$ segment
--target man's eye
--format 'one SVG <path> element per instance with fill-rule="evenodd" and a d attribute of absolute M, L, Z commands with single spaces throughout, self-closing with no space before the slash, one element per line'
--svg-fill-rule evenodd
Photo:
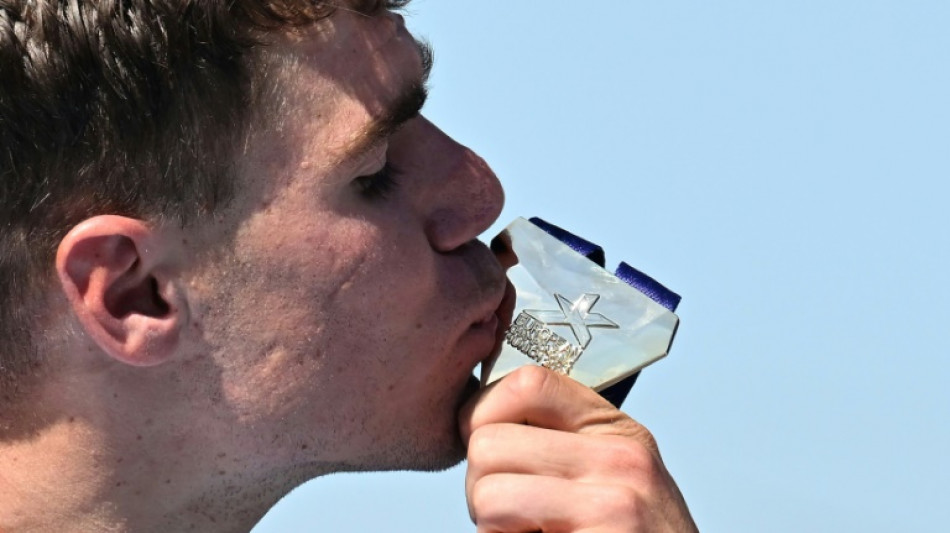
<path fill-rule="evenodd" d="M 380 170 L 372 174 L 355 178 L 354 182 L 360 195 L 369 200 L 384 200 L 398 185 L 393 176 L 394 171 L 391 165 L 387 161 Z"/>

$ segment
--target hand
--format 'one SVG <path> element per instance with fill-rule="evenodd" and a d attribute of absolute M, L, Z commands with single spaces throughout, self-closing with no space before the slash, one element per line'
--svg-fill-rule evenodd
<path fill-rule="evenodd" d="M 662 462 L 654 439 L 647 429 L 618 410 L 592 390 L 570 378 L 534 365 L 520 369 L 484 390 L 464 406 L 459 417 L 463 441 L 468 443 L 468 468 L 465 486 L 470 513 L 479 533 L 566 532 L 604 533 L 657 532 L 697 532 L 683 497 Z"/>

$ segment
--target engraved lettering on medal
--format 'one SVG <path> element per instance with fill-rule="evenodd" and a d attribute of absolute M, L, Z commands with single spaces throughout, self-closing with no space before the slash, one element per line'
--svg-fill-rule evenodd
<path fill-rule="evenodd" d="M 573 302 L 555 292 L 554 296 L 559 306 L 560 310 L 523 310 L 516 318 L 506 333 L 506 342 L 541 365 L 563 374 L 569 374 L 575 363 L 593 339 L 590 329 L 595 327 L 615 329 L 620 327 L 602 314 L 590 312 L 601 295 L 584 293 Z M 577 343 L 572 343 L 547 327 L 551 325 L 569 326 Z"/>

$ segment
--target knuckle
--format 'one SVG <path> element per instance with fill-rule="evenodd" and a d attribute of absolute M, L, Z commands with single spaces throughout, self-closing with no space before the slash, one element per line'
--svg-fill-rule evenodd
<path fill-rule="evenodd" d="M 484 515 L 485 510 L 490 508 L 493 499 L 497 493 L 493 477 L 487 476 L 478 480 L 473 484 L 469 496 L 473 517 L 476 521 Z"/>
<path fill-rule="evenodd" d="M 604 452 L 603 456 L 608 468 L 615 471 L 641 471 L 652 468 L 653 456 L 646 448 L 637 442 L 630 439 L 612 439 L 611 443 Z"/>
<path fill-rule="evenodd" d="M 513 394 L 520 397 L 532 397 L 537 396 L 553 386 L 552 383 L 556 378 L 551 371 L 539 366 L 529 365 L 520 368 L 511 373 L 505 381 L 506 385 Z"/>
<path fill-rule="evenodd" d="M 486 461 L 492 456 L 493 451 L 499 448 L 497 443 L 500 438 L 500 432 L 501 428 L 496 425 L 487 425 L 477 428 L 471 435 L 468 445 L 467 459 L 471 463 L 480 463 Z"/>
<path fill-rule="evenodd" d="M 648 491 L 663 484 L 665 471 L 659 457 L 650 447 L 639 440 L 627 438 L 618 438 L 609 440 L 607 445 L 602 448 L 601 453 L 604 471 L 628 479 L 636 485 Z"/>
<path fill-rule="evenodd" d="M 598 498 L 601 505 L 601 511 L 607 515 L 611 516 L 633 518 L 633 522 L 638 522 L 644 511 L 644 505 L 639 493 L 630 487 L 614 485 L 603 489 Z"/>

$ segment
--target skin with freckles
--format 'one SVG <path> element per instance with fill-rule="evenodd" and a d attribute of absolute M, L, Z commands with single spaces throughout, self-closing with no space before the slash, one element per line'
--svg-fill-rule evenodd
<path fill-rule="evenodd" d="M 420 115 L 427 69 L 426 52 L 405 29 L 401 17 L 385 10 L 370 17 L 342 8 L 325 21 L 274 35 L 259 59 L 270 76 L 261 90 L 272 94 L 235 158 L 238 195 L 226 211 L 184 227 L 112 214 L 95 215 L 72 228 L 59 244 L 54 269 L 57 282 L 47 296 L 48 322 L 44 347 L 53 368 L 29 399 L 18 436 L 0 440 L 0 531 L 247 531 L 285 494 L 308 479 L 336 471 L 445 468 L 468 456 L 467 497 L 478 532 L 624 532 L 696 531 L 685 505 L 648 431 L 581 385 L 538 368 L 525 369 L 480 392 L 471 371 L 495 349 L 499 328 L 496 312 L 506 293 L 504 270 L 486 246 L 474 239 L 497 218 L 503 203 L 502 187 L 484 161 Z"/>

